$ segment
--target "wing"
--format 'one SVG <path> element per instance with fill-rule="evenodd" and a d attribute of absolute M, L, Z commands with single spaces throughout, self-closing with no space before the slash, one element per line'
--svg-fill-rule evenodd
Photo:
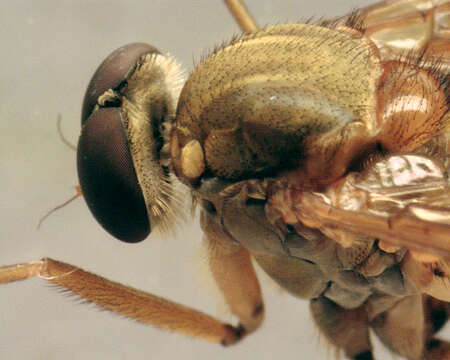
<path fill-rule="evenodd" d="M 428 58 L 438 58 L 443 61 L 448 71 L 450 67 L 450 0 L 387 0 L 359 10 L 355 14 L 342 18 L 340 21 L 350 23 L 355 16 L 358 22 L 357 26 L 364 31 L 364 35 L 370 38 L 378 47 L 384 60 L 397 59 L 412 49 L 418 52 L 424 52 Z"/>
<path fill-rule="evenodd" d="M 335 196 L 313 193 L 305 193 L 301 195 L 297 204 L 297 218 L 309 223 L 313 217 L 316 222 L 316 226 L 339 242 L 350 245 L 356 234 L 364 234 L 371 237 L 375 237 L 389 244 L 407 247 L 424 253 L 433 253 L 446 258 L 450 258 L 450 205 L 449 184 L 442 181 L 403 186 L 381 187 L 376 191 L 366 189 L 349 176 L 342 185 Z"/>
<path fill-rule="evenodd" d="M 299 222 L 307 226 L 320 229 L 326 235 L 346 247 L 352 246 L 354 242 L 367 238 L 380 240 L 379 246 L 386 251 L 395 251 L 400 247 L 406 247 L 417 253 L 434 254 L 442 258 L 450 259 L 450 181 L 448 177 L 448 168 L 444 168 L 441 162 L 428 156 L 411 154 L 389 156 L 373 163 L 363 173 L 351 173 L 321 193 L 305 191 L 289 187 L 277 192 L 269 199 L 269 203 L 282 213 L 286 222 L 292 224 Z"/>

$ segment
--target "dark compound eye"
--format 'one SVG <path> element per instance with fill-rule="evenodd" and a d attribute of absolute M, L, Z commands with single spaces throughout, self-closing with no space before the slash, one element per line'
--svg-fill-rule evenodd
<path fill-rule="evenodd" d="M 132 43 L 119 48 L 112 52 L 102 63 L 97 69 L 91 79 L 86 91 L 83 102 L 81 119 L 83 124 L 91 114 L 100 96 L 110 89 L 116 89 L 122 85 L 126 80 L 128 75 L 133 71 L 139 59 L 146 54 L 159 54 L 160 52 L 152 46 L 144 43 Z"/>
<path fill-rule="evenodd" d="M 77 155 L 78 175 L 83 194 L 90 209 L 97 221 L 113 236 L 125 242 L 137 242 L 146 238 L 154 226 L 161 221 L 166 222 L 166 215 L 171 212 L 171 186 L 167 173 L 161 164 L 162 138 L 159 129 L 174 116 L 178 90 L 167 79 L 178 78 L 178 68 L 172 59 L 162 56 L 156 48 L 146 44 L 137 43 L 124 46 L 111 53 L 98 68 L 90 81 L 84 98 L 82 112 L 82 130 L 79 140 Z"/>
<path fill-rule="evenodd" d="M 126 242 L 137 242 L 146 238 L 150 232 L 150 227 L 144 198 L 138 182 L 128 145 L 128 141 L 122 123 L 122 116 L 120 110 L 116 108 L 105 108 L 98 110 L 88 118 L 82 130 L 78 145 L 77 158 L 79 181 L 86 201 L 91 211 L 102 226 L 115 237 Z"/>

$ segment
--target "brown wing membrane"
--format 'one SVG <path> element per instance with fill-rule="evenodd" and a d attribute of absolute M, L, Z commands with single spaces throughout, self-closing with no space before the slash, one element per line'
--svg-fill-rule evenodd
<path fill-rule="evenodd" d="M 286 222 L 292 224 L 298 221 L 309 227 L 318 228 L 328 236 L 344 246 L 351 246 L 354 242 L 366 238 L 377 238 L 388 244 L 407 248 L 422 253 L 437 255 L 442 258 L 450 259 L 450 184 L 445 170 L 441 169 L 433 159 L 418 155 L 394 155 L 373 164 L 368 171 L 361 173 L 351 173 L 322 193 L 303 191 L 289 187 L 274 194 L 269 201 L 274 207 L 282 213 Z"/>

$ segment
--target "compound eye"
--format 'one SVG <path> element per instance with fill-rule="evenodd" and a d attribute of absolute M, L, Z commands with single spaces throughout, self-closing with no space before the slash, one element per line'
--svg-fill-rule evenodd
<path fill-rule="evenodd" d="M 96 219 L 110 234 L 125 242 L 138 242 L 147 237 L 151 230 L 157 227 L 161 229 L 170 229 L 172 220 L 177 213 L 176 201 L 169 171 L 170 161 L 167 140 L 175 114 L 175 109 L 180 89 L 181 70 L 171 57 L 161 55 L 158 50 L 147 44 L 135 43 L 121 47 L 110 54 L 97 69 L 89 84 L 84 98 L 82 112 L 82 131 L 79 139 L 77 159 L 79 180 L 83 194 L 90 209 Z"/>
<path fill-rule="evenodd" d="M 114 108 L 103 108 L 94 112 L 85 122 L 79 139 L 77 155 L 77 162 L 79 179 L 82 191 L 89 208 L 99 223 L 113 236 L 123 241 L 132 243 L 141 241 L 147 237 L 150 232 L 150 225 L 145 202 L 136 174 L 130 152 L 127 138 L 123 125 L 122 115 L 120 109 Z"/>
<path fill-rule="evenodd" d="M 111 103 L 107 104 L 108 108 L 99 108 L 94 111 L 95 107 L 99 106 L 99 99 L 106 91 L 118 89 L 126 84 L 127 78 L 133 71 L 140 58 L 146 54 L 159 54 L 158 50 L 150 45 L 142 43 L 132 43 L 119 48 L 112 52 L 97 69 L 91 79 L 86 91 L 82 108 L 82 132 L 79 139 L 77 154 L 78 175 L 83 194 L 88 205 L 95 218 L 111 235 L 125 242 L 137 242 L 146 238 L 150 231 L 150 225 L 144 198 L 136 175 L 120 108 L 120 101 L 116 104 Z"/>
<path fill-rule="evenodd" d="M 93 75 L 87 88 L 83 102 L 81 119 L 83 124 L 91 114 L 100 96 L 110 89 L 117 89 L 126 82 L 128 76 L 134 69 L 139 59 L 146 54 L 161 54 L 154 46 L 143 43 L 132 43 L 119 48 L 112 52 L 101 64 Z"/>

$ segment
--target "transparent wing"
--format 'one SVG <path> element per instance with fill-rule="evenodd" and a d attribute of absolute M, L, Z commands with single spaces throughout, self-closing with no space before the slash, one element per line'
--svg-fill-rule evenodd
<path fill-rule="evenodd" d="M 429 59 L 438 58 L 446 69 L 450 70 L 450 0 L 387 0 L 357 11 L 357 24 L 353 24 L 363 31 L 365 36 L 369 37 L 378 47 L 383 60 L 396 59 L 402 57 L 412 49 L 425 55 Z M 351 23 L 355 16 L 351 15 L 340 19 L 343 23 Z"/>
<path fill-rule="evenodd" d="M 303 191 L 289 187 L 276 193 L 269 201 L 274 207 L 282 213 L 286 222 L 292 224 L 299 222 L 307 226 L 320 229 L 324 234 L 345 246 L 352 246 L 354 242 L 367 238 L 383 241 L 385 249 L 400 247 L 404 247 L 420 253 L 435 254 L 442 258 L 450 259 L 450 182 L 448 178 L 447 169 L 443 168 L 441 163 L 430 157 L 413 154 L 409 155 L 393 155 L 373 163 L 364 173 L 351 173 L 322 193 Z"/>

